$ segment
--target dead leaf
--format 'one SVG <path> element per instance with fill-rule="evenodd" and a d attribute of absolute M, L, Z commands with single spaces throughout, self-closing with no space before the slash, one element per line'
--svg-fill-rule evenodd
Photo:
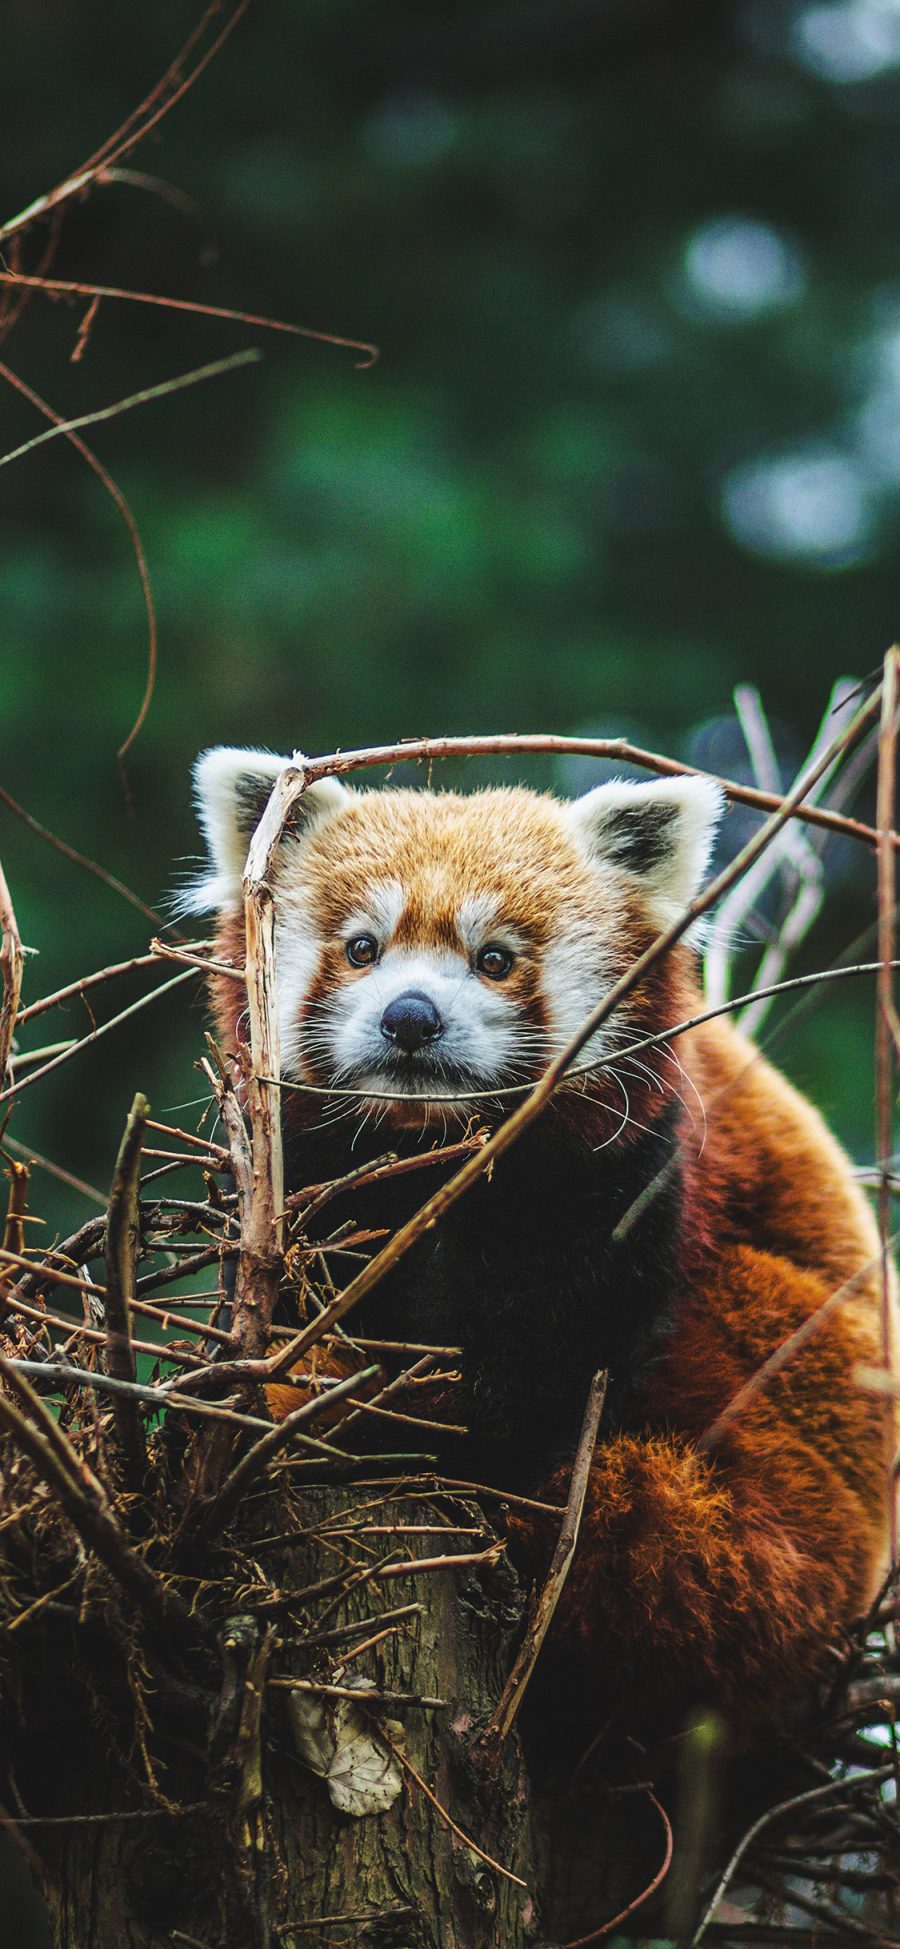
<path fill-rule="evenodd" d="M 344 1698 L 336 1700 L 312 1694 L 291 1693 L 288 1708 L 295 1741 L 301 1757 L 315 1773 L 326 1780 L 332 1804 L 340 1811 L 356 1817 L 385 1812 L 392 1804 L 402 1789 L 402 1773 L 393 1752 L 379 1737 L 373 1711 Z M 394 1746 L 403 1747 L 403 1727 L 397 1721 L 385 1721 L 385 1730 Z M 355 1680 L 352 1688 L 362 1693 L 377 1689 L 371 1680 Z"/>

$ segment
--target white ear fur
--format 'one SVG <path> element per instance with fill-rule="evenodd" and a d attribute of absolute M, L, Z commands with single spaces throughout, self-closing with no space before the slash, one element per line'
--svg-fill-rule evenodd
<path fill-rule="evenodd" d="M 287 758 L 266 751 L 219 746 L 204 751 L 196 761 L 193 773 L 195 799 L 199 820 L 209 851 L 211 869 L 196 881 L 179 903 L 181 912 L 208 912 L 237 904 L 242 896 L 242 878 L 251 839 L 264 810 L 277 776 L 287 766 L 303 757 L 299 752 Z M 307 788 L 291 815 L 291 837 L 337 811 L 348 801 L 349 793 L 335 778 L 325 778 Z"/>
<path fill-rule="evenodd" d="M 593 863 L 614 867 L 630 875 L 645 892 L 653 920 L 663 929 L 680 916 L 698 891 L 708 868 L 716 827 L 724 805 L 724 793 L 711 779 L 697 776 L 686 776 L 640 785 L 617 781 L 597 787 L 566 808 L 566 822 L 579 847 Z"/>

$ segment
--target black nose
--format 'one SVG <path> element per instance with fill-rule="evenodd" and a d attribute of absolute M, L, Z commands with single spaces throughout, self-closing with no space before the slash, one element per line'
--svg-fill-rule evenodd
<path fill-rule="evenodd" d="M 385 1038 L 399 1046 L 406 1053 L 413 1054 L 425 1044 L 435 1040 L 443 1034 L 444 1025 L 434 1005 L 426 995 L 417 991 L 411 991 L 396 998 L 388 1004 L 381 1018 L 381 1031 Z"/>

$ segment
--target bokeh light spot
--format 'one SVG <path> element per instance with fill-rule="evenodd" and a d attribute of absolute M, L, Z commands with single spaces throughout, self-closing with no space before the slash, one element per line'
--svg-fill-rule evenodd
<path fill-rule="evenodd" d="M 828 568 L 849 567 L 870 555 L 875 541 L 875 520 L 867 473 L 860 464 L 839 449 L 824 446 L 811 451 L 755 459 L 733 470 L 725 479 L 720 500 L 721 516 L 730 534 L 744 548 L 756 554 Z"/>
<path fill-rule="evenodd" d="M 696 229 L 685 245 L 674 294 L 680 309 L 716 322 L 735 323 L 751 320 L 795 302 L 805 288 L 805 271 L 799 251 L 774 228 L 760 220 L 734 214 L 711 219 Z"/>
<path fill-rule="evenodd" d="M 870 80 L 900 64 L 900 7 L 895 0 L 852 0 L 852 4 L 816 4 L 803 9 L 795 23 L 792 38 L 795 51 L 805 66 L 823 79 L 836 84 L 845 84 Z"/>

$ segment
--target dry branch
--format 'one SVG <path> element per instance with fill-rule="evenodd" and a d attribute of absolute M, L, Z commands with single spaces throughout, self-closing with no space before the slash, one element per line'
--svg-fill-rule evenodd
<path fill-rule="evenodd" d="M 155 1630 L 176 1642 L 196 1642 L 200 1628 L 178 1596 L 148 1568 L 131 1546 L 113 1512 L 102 1484 L 83 1458 L 79 1456 L 30 1385 L 7 1358 L 0 1356 L 0 1376 L 9 1384 L 27 1413 L 0 1391 L 0 1422 L 27 1456 L 53 1494 L 88 1550 L 93 1551 Z"/>
<path fill-rule="evenodd" d="M 494 1712 L 479 1738 L 479 1756 L 489 1777 L 497 1776 L 503 1749 L 515 1720 L 560 1599 L 575 1554 L 595 1447 L 606 1395 L 608 1376 L 604 1371 L 593 1377 L 573 1465 L 565 1514 L 547 1576 L 528 1621 L 523 1641 Z"/>
<path fill-rule="evenodd" d="M 185 63 L 219 9 L 221 0 L 212 0 L 165 73 L 138 107 L 130 113 L 111 137 L 80 166 L 52 190 L 35 199 L 18 215 L 0 227 L 0 242 L 26 230 L 62 203 L 78 196 L 108 173 L 112 165 L 136 146 L 181 99 L 221 48 L 246 10 L 249 0 L 240 0 L 223 27 L 192 70 L 184 73 Z"/>
<path fill-rule="evenodd" d="M 694 924 L 741 876 L 782 829 L 816 781 L 855 745 L 878 717 L 881 706 L 881 685 L 781 803 L 779 808 L 730 863 L 659 937 L 640 955 L 609 990 L 552 1062 L 518 1108 L 494 1130 L 481 1149 L 407 1222 L 319 1317 L 268 1362 L 271 1378 L 286 1371 L 321 1334 L 344 1318 L 365 1294 L 372 1290 L 399 1259 L 538 1117 L 585 1046 L 654 965 L 678 943 Z M 321 764 L 331 767 L 331 760 L 287 767 L 280 775 L 257 836 L 266 825 L 266 850 L 272 853 L 292 804 L 321 772 Z M 350 760 L 338 759 L 333 769 L 351 769 Z M 268 819 L 277 793 L 277 817 Z"/>
<path fill-rule="evenodd" d="M 17 1017 L 17 1027 L 21 1027 L 27 1021 L 75 997 L 80 997 L 88 990 L 106 981 L 142 968 L 156 965 L 158 957 L 154 951 L 143 955 L 135 956 L 125 962 L 114 964 L 79 979 L 19 1010 Z"/>
<path fill-rule="evenodd" d="M 24 963 L 24 953 L 9 889 L 0 865 L 0 976 L 3 986 L 2 1002 L 0 1002 L 0 1089 L 5 1082 L 20 996 Z"/>
<path fill-rule="evenodd" d="M 235 1427 L 248 1430 L 269 1431 L 271 1425 L 260 1417 L 242 1413 L 220 1403 L 201 1402 L 178 1391 L 177 1385 L 151 1386 L 119 1379 L 77 1366 L 68 1361 L 38 1360 L 10 1358 L 8 1364 L 11 1370 L 44 1383 L 57 1383 L 59 1391 L 73 1387 L 85 1387 L 120 1398 L 127 1397 L 134 1402 L 146 1403 L 156 1414 L 168 1410 L 201 1419 L 224 1421 Z"/>
<path fill-rule="evenodd" d="M 30 1173 L 29 1164 L 11 1159 L 8 1165 L 6 1174 L 9 1180 L 9 1189 L 3 1234 L 2 1251 L 4 1255 L 15 1255 L 16 1260 L 24 1258 L 25 1230 Z M 8 1289 L 8 1281 L 3 1270 L 4 1265 L 9 1263 L 9 1259 L 5 1256 L 0 1261 L 0 1321 L 4 1318 L 8 1310 L 5 1296 Z"/>
<path fill-rule="evenodd" d="M 251 348 L 137 392 L 124 399 L 69 420 L 60 419 L 50 427 L 0 456 L 0 468 L 24 457 L 46 442 L 121 415 L 139 405 L 150 403 L 210 378 L 220 376 L 259 362 L 262 354 Z"/>
<path fill-rule="evenodd" d="M 0 1105 L 18 1095 L 26 1088 L 43 1078 L 62 1063 L 94 1043 L 153 1002 L 194 977 L 194 970 L 187 969 L 155 987 L 150 993 L 141 997 L 107 1021 L 98 1025 L 94 1029 L 45 1063 L 38 1069 L 0 1092 Z"/>
<path fill-rule="evenodd" d="M 358 363 L 358 369 L 365 369 L 375 364 L 379 356 L 379 347 L 369 342 L 234 308 L 211 305 L 158 293 L 141 292 L 114 286 L 39 276 L 33 277 L 8 270 L 0 270 L 0 283 L 17 289 L 130 302 L 267 330 L 363 353 L 364 357 Z"/>
<path fill-rule="evenodd" d="M 89 1560 L 74 1569 L 68 1528 L 52 1521 L 53 1552 L 30 1590 L 14 1597 L 11 1624 L 24 1651 L 84 1617 L 105 1644 L 106 1623 L 91 1582 L 91 1559 L 99 1559 L 129 1602 L 110 1606 L 110 1644 L 125 1623 L 136 1677 L 136 1720 L 147 1748 L 148 1779 L 159 1763 L 155 1742 L 164 1740 L 165 1703 L 188 1693 L 186 1674 L 200 1661 L 207 1679 L 223 1616 L 233 1637 L 236 1619 L 247 1619 L 249 1655 L 242 1663 L 234 1651 L 220 1702 L 230 1737 L 216 1748 L 229 1760 L 221 1779 L 226 1811 L 220 1824 L 231 1856 L 230 1938 L 267 1945 L 272 1931 L 264 1913 L 269 1895 L 275 1902 L 276 1855 L 263 1855 L 261 1819 L 269 1768 L 281 1766 L 280 1734 L 268 1734 L 260 1711 L 263 1681 L 276 1719 L 276 1698 L 293 1690 L 321 1700 L 323 1711 L 360 1703 L 361 1694 L 344 1667 L 375 1654 L 378 1683 L 362 1697 L 376 1706 L 408 1711 L 407 1735 L 415 1738 L 417 1710 L 439 1711 L 443 1698 L 468 1703 L 465 1683 L 460 1692 L 421 1665 L 422 1645 L 435 1612 L 452 1621 L 452 1630 L 469 1631 L 474 1610 L 452 1597 L 454 1574 L 478 1587 L 478 1605 L 489 1600 L 493 1583 L 507 1591 L 503 1549 L 485 1523 L 457 1522 L 461 1497 L 545 1509 L 563 1523 L 549 1575 L 536 1600 L 517 1659 L 497 1701 L 498 1685 L 480 1702 L 475 1723 L 485 1723 L 483 1736 L 469 1745 L 466 1779 L 471 1794 L 480 1775 L 496 1781 L 511 1728 L 550 1622 L 575 1545 L 602 1405 L 602 1385 L 594 1382 L 582 1430 L 565 1513 L 500 1487 L 411 1470 L 429 1458 L 368 1455 L 363 1459 L 336 1447 L 360 1415 L 397 1414 L 392 1398 L 456 1354 L 455 1348 L 359 1338 L 350 1345 L 374 1356 L 400 1356 L 389 1362 L 380 1394 L 353 1407 L 340 1426 L 317 1441 L 305 1425 L 373 1380 L 379 1371 L 373 1364 L 323 1389 L 275 1427 L 253 1410 L 260 1386 L 301 1361 L 304 1350 L 321 1341 L 424 1229 L 524 1131 L 558 1087 L 577 1082 L 577 1060 L 600 1025 L 702 911 L 731 886 L 735 886 L 773 838 L 806 812 L 802 800 L 882 714 L 882 784 L 893 763 L 887 746 L 895 709 L 888 694 L 897 669 L 889 658 L 883 694 L 871 699 L 785 797 L 735 788 L 734 795 L 776 814 L 675 927 L 666 931 L 603 1002 L 499 1130 L 475 1133 L 463 1142 L 401 1160 L 389 1153 L 341 1176 L 309 1185 L 285 1198 L 282 1176 L 275 961 L 275 913 L 270 881 L 272 860 L 291 802 L 314 776 L 398 757 L 436 756 L 447 750 L 589 748 L 605 755 L 632 756 L 618 741 L 425 741 L 420 745 L 311 761 L 281 772 L 248 859 L 245 882 L 247 969 L 217 968 L 246 983 L 251 1051 L 240 1072 L 232 1076 L 216 1049 L 204 1066 L 228 1141 L 227 1149 L 205 1137 L 165 1124 L 152 1125 L 143 1102 L 137 1100 L 119 1159 L 106 1236 L 107 1268 L 105 1288 L 84 1271 L 103 1249 L 104 1220 L 93 1220 L 70 1240 L 43 1255 L 29 1254 L 23 1237 L 7 1237 L 1 1266 L 22 1268 L 18 1285 L 9 1295 L 20 1357 L 0 1366 L 9 1394 L 0 1394 L 0 1426 L 31 1462 L 31 1468 L 17 1471 L 19 1505 L 8 1520 L 17 1543 L 37 1528 L 54 1504 L 76 1531 Z M 824 1801 L 819 1791 L 793 1806 L 791 1844 L 822 1868 L 802 1900 L 823 1926 L 855 1932 L 828 1881 L 833 1867 L 836 1888 L 851 1889 L 852 1865 L 841 1885 L 840 1862 L 850 1859 L 828 1849 L 872 1847 L 878 1865 L 865 1885 L 883 1890 L 889 1886 L 898 1819 L 879 1797 L 886 1770 L 867 1763 L 863 1729 L 875 1721 L 885 1699 L 893 1703 L 900 1683 L 899 1660 L 871 1649 L 872 1632 L 894 1623 L 898 1600 L 894 1587 L 881 1594 L 881 1609 L 857 1633 L 830 1710 L 834 1725 L 825 1761 L 812 1756 L 811 1764 L 832 1766 L 842 1754 L 865 1772 L 864 1782 L 829 1782 Z M 282 1249 L 289 1210 L 305 1225 L 334 1198 L 439 1162 L 459 1170 L 336 1297 L 324 1270 L 320 1278 L 301 1238 L 291 1277 L 285 1277 Z M 472 1801 L 454 1800 L 451 1749 L 444 1750 L 442 1723 L 436 1722 L 433 1735 L 442 1770 L 435 1775 L 432 1756 L 416 1764 L 397 1748 L 397 1764 L 407 1772 L 412 1797 L 403 1822 L 430 1818 L 429 1807 L 450 1826 L 459 1858 L 472 1845 L 492 1871 L 521 1889 L 525 1855 L 508 1854 L 504 1835 L 485 1834 L 472 1819 Z M 207 1196 L 193 1199 L 142 1197 L 138 1178 L 141 1138 L 145 1125 L 161 1130 L 164 1141 L 182 1148 L 152 1152 L 177 1169 L 194 1162 L 206 1174 Z M 579 1946 L 593 1943 L 625 1922 L 665 1875 L 672 1847 L 667 1818 L 646 1780 L 627 1789 L 649 1795 L 666 1829 L 665 1860 L 653 1873 L 656 1851 L 631 1876 L 630 1886 L 643 1888 L 611 1920 L 573 1939 Z M 769 1845 L 765 1826 L 745 1836 L 740 1856 L 768 1887 L 789 1894 L 794 1865 L 782 1829 L 779 1848 Z M 879 994 L 895 963 L 893 936 L 881 931 L 878 961 L 773 983 L 764 991 L 772 995 L 865 971 L 879 973 Z M 237 1257 L 234 1295 L 223 1278 L 221 1290 L 181 1295 L 167 1307 L 163 1289 L 204 1265 Z M 762 1387 L 852 1292 L 851 1280 L 756 1372 L 749 1390 Z M 106 1303 L 105 1330 L 45 1309 L 40 1296 L 56 1281 L 90 1301 Z M 208 1695 L 203 1693 L 184 1752 L 191 1751 L 180 1801 L 195 1808 L 204 1806 L 201 1760 Z M 128 1448 L 130 1497 L 119 1510 L 112 1496 L 106 1446 L 111 1422 Z M 883 917 L 894 865 L 893 809 L 880 794 L 878 816 Z M 21 1012 L 20 1021 L 133 966 L 151 965 L 155 953 L 98 973 Z M 276 1300 L 295 1316 L 298 1260 L 311 1313 L 300 1332 L 274 1323 Z M 134 1356 L 139 1350 L 180 1370 L 146 1387 L 136 1381 Z M 175 1343 L 134 1340 L 129 1315 L 142 1313 L 176 1335 Z M 313 1242 L 315 1251 L 331 1251 L 376 1237 L 372 1230 L 355 1231 L 350 1220 L 330 1238 Z M 811 822 L 874 844 L 876 831 L 825 813 Z M 706 1010 L 663 1034 L 640 1038 L 625 1055 L 665 1042 L 720 1010 Z M 174 953 L 185 964 L 179 980 L 215 963 L 192 942 Z M 231 1532 L 231 1519 L 251 1508 L 262 1534 L 247 1541 Z M 879 1124 L 880 1185 L 893 1186 L 883 1120 Z M 379 1612 L 379 1596 L 387 1600 L 397 1578 L 408 1584 L 409 1601 Z M 403 1520 L 393 1505 L 420 1502 L 433 1521 Z M 237 1192 L 225 1197 L 209 1175 L 230 1165 Z M 63 1397 L 62 1427 L 39 1397 L 47 1389 Z M 593 1903 L 587 1915 L 611 1912 L 626 1891 L 619 1882 L 610 1899 Z M 224 1310 L 209 1323 L 190 1314 L 205 1305 L 232 1307 L 232 1327 Z M 90 1372 L 91 1348 L 106 1344 L 106 1373 Z M 279 1584 L 268 1571 L 277 1549 L 285 1552 Z M 192 1936 L 190 1919 L 172 1938 L 205 1940 L 205 1926 Z M 142 1660 L 149 1657 L 153 1692 L 148 1705 Z M 643 753 L 653 770 L 685 770 Z M 306 1460 L 289 1455 L 291 1441 L 302 1443 Z M 317 1376 L 296 1373 L 297 1386 L 309 1386 Z M 447 1552 L 424 1557 L 408 1553 L 424 1547 Z M 178 1343 L 178 1333 L 193 1338 L 195 1352 Z M 148 1444 L 144 1432 L 151 1416 L 158 1420 Z M 362 1506 L 356 1499 L 359 1486 L 372 1491 Z M 190 1655 L 173 1669 L 174 1648 Z M 343 1493 L 338 1486 L 352 1476 L 357 1488 Z M 375 1513 L 372 1521 L 359 1521 L 360 1507 Z M 818 1811 L 823 1805 L 832 1822 L 827 1831 Z M 425 1779 L 439 1779 L 441 1791 L 433 1794 Z M 265 1656 L 257 1671 L 253 1658 L 264 1644 Z M 739 1395 L 728 1410 L 729 1417 L 744 1405 Z M 81 1364 L 73 1365 L 65 1355 L 69 1345 Z M 281 1644 L 264 1627 L 278 1625 Z M 873 1939 L 867 1923 L 854 1933 Z M 11 1601 L 0 1575 L 0 1599 Z M 416 1633 L 403 1629 L 415 1617 Z M 707 1430 L 707 1444 L 721 1431 Z M 270 1893 L 260 1894 L 261 1875 Z M 701 1928 L 717 1929 L 707 1917 Z M 315 1904 L 330 1913 L 327 1900 Z"/>
<path fill-rule="evenodd" d="M 235 1466 L 212 1505 L 203 1513 L 203 1528 L 207 1538 L 214 1536 L 222 1529 L 236 1509 L 247 1488 L 263 1473 L 282 1448 L 288 1446 L 299 1430 L 338 1400 L 350 1395 L 378 1373 L 378 1366 L 371 1366 L 338 1381 L 327 1392 L 303 1404 L 270 1429 L 241 1459 Z"/>
<path fill-rule="evenodd" d="M 879 833 L 877 853 L 878 939 L 881 962 L 877 983 L 875 1037 L 876 1099 L 876 1153 L 879 1168 L 878 1219 L 881 1244 L 881 1358 L 886 1375 L 891 1373 L 895 1361 L 892 1274 L 890 1263 L 891 1195 L 889 1175 L 893 1151 L 895 1071 L 900 1042 L 900 1032 L 894 996 L 893 964 L 895 949 L 897 887 L 893 831 L 895 820 L 898 697 L 900 693 L 900 648 L 890 648 L 884 661 L 878 758 L 876 819 Z M 897 1428 L 893 1402 L 886 1400 L 884 1421 L 885 1467 L 889 1490 L 891 1563 L 897 1562 L 897 1509 L 893 1478 Z"/>
<path fill-rule="evenodd" d="M 65 437 L 91 468 L 112 500 L 126 526 L 134 555 L 146 614 L 148 641 L 147 673 L 143 697 L 132 729 L 120 750 L 120 757 L 131 741 L 146 714 L 154 686 L 158 651 L 158 630 L 155 606 L 144 545 L 133 511 L 123 492 L 93 451 L 76 431 L 68 431 Z M 159 925 L 160 917 L 110 875 L 58 840 L 25 814 L 27 824 L 119 891 Z M 54 425 L 61 425 L 63 417 L 29 386 L 4 362 L 0 362 L 0 376 Z M 3 793 L 4 801 L 22 815 L 7 793 Z"/>
<path fill-rule="evenodd" d="M 105 1311 L 107 1332 L 104 1364 L 110 1377 L 133 1384 L 136 1379 L 135 1355 L 131 1340 L 130 1310 L 133 1300 L 140 1243 L 139 1180 L 142 1142 L 149 1106 L 145 1097 L 137 1092 L 130 1111 L 117 1160 L 107 1218 Z M 113 1396 L 112 1413 L 130 1486 L 138 1487 L 144 1476 L 147 1461 L 142 1425 L 133 1396 L 120 1392 Z"/>
<path fill-rule="evenodd" d="M 761 812 L 776 813 L 786 801 L 783 795 L 771 793 L 698 769 L 629 743 L 626 739 L 602 739 L 540 734 L 494 734 L 484 736 L 411 739 L 399 744 L 339 751 L 312 759 L 295 760 L 308 786 L 326 776 L 336 776 L 371 767 L 392 767 L 400 763 L 421 763 L 448 757 L 531 754 L 586 756 L 636 765 L 666 777 L 699 776 L 713 778 L 731 801 Z M 874 850 L 878 840 L 877 828 L 819 806 L 798 804 L 794 815 L 802 822 L 867 843 Z M 893 839 L 895 850 L 900 844 L 900 838 L 895 831 Z"/>
<path fill-rule="evenodd" d="M 156 925 L 164 925 L 162 917 L 127 886 L 90 857 L 83 854 L 53 833 L 34 817 L 0 784 L 0 800 L 27 828 L 73 863 L 92 874 L 111 890 L 119 895 Z M 0 374 L 4 370 L 0 364 Z"/>

